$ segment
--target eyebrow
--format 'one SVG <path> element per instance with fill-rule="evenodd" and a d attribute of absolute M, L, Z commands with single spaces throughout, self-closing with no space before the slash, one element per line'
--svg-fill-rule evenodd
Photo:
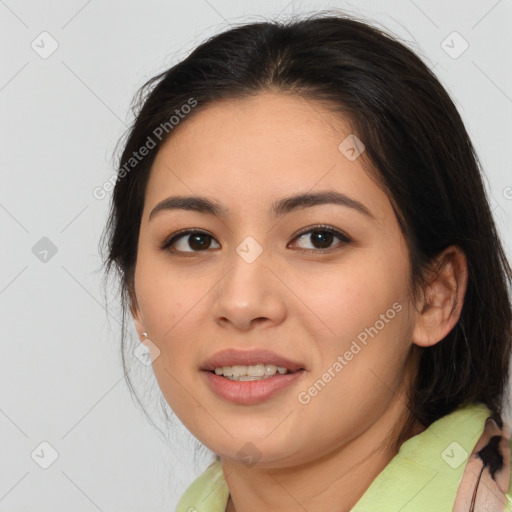
<path fill-rule="evenodd" d="M 271 214 L 275 217 L 282 216 L 296 210 L 303 209 L 325 204 L 333 204 L 351 208 L 372 219 L 377 220 L 371 212 L 364 204 L 342 193 L 332 190 L 327 190 L 314 193 L 308 192 L 282 198 L 273 202 L 271 208 Z M 149 222 L 157 214 L 162 211 L 183 210 L 195 211 L 201 213 L 205 213 L 214 215 L 218 217 L 227 217 L 230 211 L 219 203 L 206 197 L 198 196 L 173 196 L 165 199 L 156 205 L 151 212 L 149 216 Z"/>

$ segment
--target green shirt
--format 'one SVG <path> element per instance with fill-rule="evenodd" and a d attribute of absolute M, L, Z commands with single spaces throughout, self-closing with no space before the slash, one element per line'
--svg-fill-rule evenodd
<path fill-rule="evenodd" d="M 489 409 L 483 404 L 472 404 L 458 409 L 434 422 L 427 429 L 404 442 L 395 456 L 377 476 L 351 510 L 353 512 L 452 512 L 459 485 L 466 466 L 467 458 L 471 453 L 484 429 L 485 421 L 490 415 Z M 229 492 L 218 457 L 188 488 L 177 505 L 176 512 L 225 512 L 229 496 Z M 506 495 L 506 512 L 512 512 L 512 477 Z M 512 447 L 512 439 L 508 445 Z"/>

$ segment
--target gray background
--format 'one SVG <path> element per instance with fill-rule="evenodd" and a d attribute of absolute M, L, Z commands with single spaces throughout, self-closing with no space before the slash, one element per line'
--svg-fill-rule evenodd
<path fill-rule="evenodd" d="M 2 241 L 0 276 L 0 310 L 2 315 L 0 429 L 0 510 L 14 512 L 172 511 L 190 481 L 204 469 L 208 456 L 193 465 L 192 439 L 177 420 L 167 443 L 134 405 L 124 382 L 119 353 L 119 312 L 113 292 L 106 300 L 102 291 L 98 242 L 106 219 L 109 197 L 97 201 L 91 193 L 114 172 L 112 156 L 116 142 L 131 119 L 129 108 L 133 94 L 145 80 L 183 58 L 199 42 L 234 23 L 333 7 L 376 20 L 410 43 L 433 69 L 457 103 L 484 167 L 494 215 L 510 257 L 512 234 L 512 181 L 510 149 L 512 127 L 511 47 L 512 0 L 434 1 L 402 0 L 343 2 L 196 0 L 185 2 L 162 1 L 80 0 L 47 2 L 0 0 L 0 89 L 1 169 L 0 214 Z M 139 378 L 150 387 L 155 384 L 150 367 L 140 369 Z M 53 449 L 59 456 L 46 470 L 39 466 L 51 461 Z M 136 334 L 130 322 L 130 336 Z"/>

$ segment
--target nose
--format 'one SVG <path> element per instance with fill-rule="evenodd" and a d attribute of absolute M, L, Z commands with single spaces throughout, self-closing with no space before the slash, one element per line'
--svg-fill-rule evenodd
<path fill-rule="evenodd" d="M 254 327 L 265 328 L 278 325 L 283 322 L 286 316 L 286 288 L 276 275 L 276 270 L 271 268 L 271 263 L 264 252 L 253 261 L 247 260 L 235 252 L 230 258 L 228 270 L 216 288 L 217 290 L 215 301 L 212 310 L 215 322 L 223 328 L 232 328 L 242 331 L 247 331 Z"/>

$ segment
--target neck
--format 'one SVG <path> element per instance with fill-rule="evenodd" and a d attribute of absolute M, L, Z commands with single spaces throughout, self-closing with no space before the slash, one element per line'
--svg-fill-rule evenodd
<path fill-rule="evenodd" d="M 353 439 L 318 459 L 297 466 L 264 468 L 260 469 L 256 466 L 249 468 L 236 461 L 221 458 L 223 472 L 230 491 L 230 496 L 226 512 L 250 512 L 262 510 L 269 512 L 286 510 L 288 512 L 302 512 L 306 510 L 335 510 L 341 512 L 349 512 L 374 480 L 396 454 L 395 442 L 401 426 L 405 423 L 408 411 L 401 397 L 396 397 L 384 414 L 368 428 Z M 421 424 L 415 423 L 405 437 L 407 439 L 421 432 L 424 428 Z"/>

